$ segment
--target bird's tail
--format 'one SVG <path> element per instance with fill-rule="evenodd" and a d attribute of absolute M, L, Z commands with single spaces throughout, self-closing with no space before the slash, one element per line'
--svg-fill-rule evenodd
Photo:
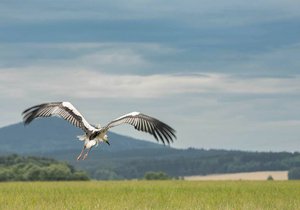
<path fill-rule="evenodd" d="M 90 139 L 86 136 L 88 135 L 80 135 L 76 137 L 81 141 L 89 140 Z"/>

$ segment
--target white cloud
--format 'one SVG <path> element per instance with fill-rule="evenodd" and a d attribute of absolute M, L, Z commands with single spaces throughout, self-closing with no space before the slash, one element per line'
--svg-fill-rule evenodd
<path fill-rule="evenodd" d="M 245 75 L 248 73 L 249 76 L 251 73 L 255 72 L 259 75 L 267 74 L 271 76 L 272 75 L 277 76 L 275 75 L 287 76 L 292 75 L 296 73 L 299 73 L 300 59 L 299 55 L 300 51 L 300 43 L 296 42 L 295 44 L 286 45 L 273 49 L 269 49 L 266 51 L 249 54 L 244 57 L 244 59 L 236 62 L 232 62 L 226 69 L 230 72 L 230 69 L 242 69 Z M 237 56 L 235 53 L 233 56 Z"/>
<path fill-rule="evenodd" d="M 176 54 L 179 50 L 165 45 L 154 43 L 130 43 L 90 42 L 84 43 L 7 43 L 0 46 L 0 57 L 3 61 L 0 66 L 6 67 L 31 69 L 37 68 L 44 69 L 44 66 L 47 66 L 48 70 L 52 67 L 52 71 L 56 71 L 56 69 L 71 69 L 75 68 L 80 69 L 93 69 L 96 71 L 104 71 L 108 73 L 128 74 L 133 73 L 138 73 L 142 74 L 151 68 L 156 69 L 153 65 L 157 64 L 155 59 Z"/>
<path fill-rule="evenodd" d="M 90 66 L 94 66 L 94 68 L 105 67 L 109 67 L 117 68 L 117 71 L 121 71 L 123 70 L 118 70 L 127 67 L 126 69 L 131 66 L 134 66 L 135 68 L 140 67 L 147 65 L 147 61 L 139 54 L 135 53 L 133 50 L 129 49 L 119 49 L 117 50 L 109 50 L 92 53 L 85 55 L 76 60 L 77 63 L 81 65 Z"/>
<path fill-rule="evenodd" d="M 299 93 L 300 89 L 300 77 L 282 78 L 243 78 L 220 74 L 182 75 L 165 74 L 145 75 L 120 75 L 103 73 L 90 70 L 82 70 L 78 69 L 55 71 L 51 72 L 50 69 L 43 67 L 26 68 L 21 70 L 11 69 L 1 70 L 0 89 L 2 97 L 27 97 L 33 95 L 46 93 L 55 96 L 71 96 L 77 98 L 120 98 L 158 98 L 172 95 L 194 93 L 194 94 L 209 93 L 226 93 L 249 94 L 271 94 L 294 93 Z"/>

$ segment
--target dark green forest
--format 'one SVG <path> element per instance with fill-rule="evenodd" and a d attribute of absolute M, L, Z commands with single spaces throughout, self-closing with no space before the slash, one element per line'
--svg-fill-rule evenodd
<path fill-rule="evenodd" d="M 74 180 L 87 180 L 89 179 L 86 173 L 82 171 L 75 170 L 74 167 L 64 162 L 60 162 L 52 159 L 47 158 L 35 157 L 23 157 L 16 155 L 11 155 L 7 156 L 0 157 L 0 181 L 45 181 Z"/>
<path fill-rule="evenodd" d="M 79 164 L 74 161 L 71 163 L 77 165 L 82 169 L 87 170 L 91 177 L 95 179 L 123 179 L 142 178 L 147 172 L 151 171 L 155 172 L 162 171 L 172 177 L 179 177 L 191 175 L 201 175 L 223 173 L 243 172 L 277 170 L 289 170 L 296 167 L 300 167 L 300 153 L 278 152 L 251 152 L 239 151 L 217 150 L 211 150 L 191 149 L 183 150 L 163 148 L 164 149 L 144 149 L 128 151 L 120 151 L 116 152 L 110 151 L 96 151 L 90 156 L 88 161 Z"/>
<path fill-rule="evenodd" d="M 63 153 L 65 157 L 69 157 L 69 161 L 65 162 L 58 161 L 51 158 L 26 156 L 12 155 L 4 156 L 0 157 L 0 181 L 14 181 L 19 180 L 23 181 L 32 180 L 87 180 L 90 178 L 102 180 L 141 179 L 146 177 L 151 172 L 155 173 L 158 172 L 165 173 L 168 178 L 178 178 L 190 175 L 200 175 L 225 173 L 278 170 L 289 170 L 293 173 L 290 178 L 297 178 L 295 174 L 295 168 L 300 168 L 300 153 L 278 152 L 250 152 L 238 151 L 216 150 L 205 150 L 195 149 L 179 150 L 168 148 L 159 149 L 141 149 L 133 151 L 107 151 L 95 152 L 90 155 L 88 160 L 84 161 L 78 162 L 70 158 L 70 153 Z M 56 153 L 57 157 L 62 158 L 62 154 Z"/>

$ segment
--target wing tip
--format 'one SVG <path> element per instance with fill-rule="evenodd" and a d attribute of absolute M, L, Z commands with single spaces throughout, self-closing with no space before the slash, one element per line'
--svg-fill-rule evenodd
<path fill-rule="evenodd" d="M 22 112 L 23 120 L 24 125 L 27 125 L 31 123 L 36 117 L 36 112 L 41 108 L 50 104 L 56 104 L 61 102 L 47 102 L 49 103 L 44 103 L 32 106 L 26 109 Z"/>

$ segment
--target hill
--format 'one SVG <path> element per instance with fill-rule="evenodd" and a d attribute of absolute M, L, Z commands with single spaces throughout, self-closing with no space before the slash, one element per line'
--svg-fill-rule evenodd
<path fill-rule="evenodd" d="M 75 127 L 63 120 L 58 118 L 50 118 L 48 119 L 38 119 L 28 126 L 24 126 L 23 123 L 19 123 L 1 128 L 0 129 L 0 140 L 1 146 L 0 150 L 1 154 L 11 153 L 26 154 L 37 154 L 41 155 L 59 151 L 65 151 L 76 150 L 76 153 L 80 152 L 83 143 L 76 138 L 84 133 L 80 129 Z M 110 132 L 109 137 L 113 146 L 109 147 L 106 145 L 101 145 L 101 150 L 108 150 L 112 151 L 117 150 L 121 150 L 145 148 L 163 148 L 163 146 L 158 144 L 135 139 Z"/>
<path fill-rule="evenodd" d="M 171 176 L 183 176 L 241 172 L 288 170 L 291 168 L 300 166 L 300 153 L 278 152 L 255 152 L 220 150 L 208 150 L 191 148 L 187 149 L 176 149 L 159 144 L 131 138 L 113 133 L 109 133 L 111 145 L 102 144 L 97 148 L 92 150 L 87 160 L 83 161 L 76 161 L 76 158 L 80 151 L 83 143 L 77 140 L 76 136 L 82 134 L 81 130 L 72 126 L 65 121 L 57 118 L 46 119 L 37 120 L 25 128 L 21 123 L 1 128 L 0 131 L 1 155 L 16 153 L 24 155 L 48 157 L 67 162 L 76 168 L 86 170 L 92 178 L 99 179 L 122 179 L 141 178 L 147 171 L 164 171 Z"/>

